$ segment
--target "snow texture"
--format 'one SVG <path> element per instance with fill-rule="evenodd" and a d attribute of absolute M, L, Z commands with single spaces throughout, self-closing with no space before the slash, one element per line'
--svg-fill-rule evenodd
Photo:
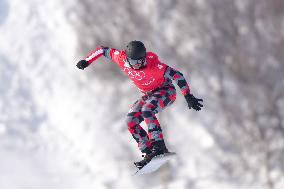
<path fill-rule="evenodd" d="M 189 1 L 134 1 L 48 0 L 0 0 L 0 171 L 0 189 L 80 189 L 85 188 L 108 189 L 138 189 L 147 188 L 160 189 L 164 188 L 173 189 L 233 189 L 262 188 L 279 189 L 284 187 L 283 172 L 283 151 L 284 147 L 282 130 L 266 130 L 265 126 L 258 129 L 249 120 L 253 120 L 262 125 L 274 125 L 276 129 L 283 119 L 283 66 L 283 42 L 278 44 L 276 36 L 281 36 L 276 31 L 282 31 L 281 35 L 283 40 L 283 13 L 281 1 L 272 1 L 279 4 L 278 8 L 262 2 L 254 10 L 255 15 L 248 15 L 251 3 L 241 0 L 231 4 L 221 0 L 207 2 L 203 0 Z M 122 49 L 129 40 L 140 39 L 152 50 L 159 54 L 161 60 L 179 69 L 190 81 L 191 88 L 195 96 L 203 98 L 205 108 L 200 112 L 188 110 L 183 97 L 179 92 L 176 102 L 158 116 L 163 128 L 167 145 L 170 151 L 174 151 L 180 155 L 169 164 L 150 176 L 132 177 L 135 168 L 133 163 L 142 157 L 125 124 L 125 116 L 131 104 L 141 95 L 114 65 L 102 58 L 84 71 L 76 69 L 76 63 L 99 45 L 104 45 Z M 263 89 L 264 85 L 270 87 L 279 111 L 261 119 L 256 116 L 265 114 L 267 97 Z M 228 18 L 228 13 L 243 12 L 232 23 L 242 26 L 237 28 L 239 38 L 235 44 L 232 36 L 236 31 L 224 19 Z M 253 37 L 250 25 L 243 17 L 253 18 L 257 15 L 261 18 L 254 23 L 254 30 L 264 42 L 259 46 L 259 40 Z M 251 72 L 262 59 L 269 63 L 259 66 L 258 78 L 268 78 L 256 84 L 257 79 L 250 79 Z M 234 67 L 234 61 L 244 60 L 245 53 L 250 53 L 251 58 L 246 59 L 250 69 L 244 69 L 243 65 Z M 262 16 L 262 11 L 267 6 L 274 18 Z M 270 52 L 277 44 L 279 49 L 267 56 L 263 52 Z M 232 56 L 236 49 L 234 45 L 239 48 L 240 56 Z M 227 107 L 228 113 L 229 119 L 225 119 L 223 108 Z M 240 80 L 244 87 L 239 95 L 240 86 L 236 82 Z M 250 110 L 255 107 L 259 108 L 253 115 Z M 234 75 L 238 70 L 243 71 L 240 76 Z M 222 5 L 229 9 L 217 9 Z M 236 104 L 239 109 L 229 108 Z M 247 96 L 257 97 L 251 101 Z M 222 25 L 213 25 L 216 20 Z M 245 99 L 239 103 L 235 99 Z M 250 92 L 252 87 L 257 92 Z"/>

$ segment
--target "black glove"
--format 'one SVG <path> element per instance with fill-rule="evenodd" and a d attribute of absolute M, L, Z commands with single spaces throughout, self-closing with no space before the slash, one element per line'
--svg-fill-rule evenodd
<path fill-rule="evenodd" d="M 199 103 L 200 102 L 198 101 L 203 102 L 203 99 L 200 99 L 196 98 L 191 94 L 187 94 L 185 97 L 188 104 L 189 109 L 193 108 L 193 109 L 197 111 L 201 110 L 201 107 L 203 107 L 203 105 Z"/>
<path fill-rule="evenodd" d="M 84 68 L 88 67 L 89 64 L 88 63 L 86 60 L 80 60 L 77 64 L 76 66 L 80 69 L 84 70 Z"/>

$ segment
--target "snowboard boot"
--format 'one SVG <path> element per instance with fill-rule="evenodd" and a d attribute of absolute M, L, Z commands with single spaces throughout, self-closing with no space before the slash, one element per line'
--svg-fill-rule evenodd
<path fill-rule="evenodd" d="M 138 162 L 133 163 L 135 164 L 135 165 L 138 169 L 142 169 L 146 164 L 150 162 L 153 157 L 167 153 L 168 153 L 168 150 L 165 145 L 164 140 L 159 140 L 161 141 L 157 141 L 153 142 L 153 147 L 151 151 L 147 151 L 145 155 L 143 156 L 142 154 L 142 157 L 144 157 L 144 159 Z"/>

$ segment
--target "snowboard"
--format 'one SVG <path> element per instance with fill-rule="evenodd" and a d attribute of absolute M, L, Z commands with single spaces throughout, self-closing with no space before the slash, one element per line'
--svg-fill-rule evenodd
<path fill-rule="evenodd" d="M 176 153 L 174 152 L 171 152 L 167 153 L 153 157 L 149 163 L 148 163 L 142 168 L 138 170 L 134 173 L 134 175 L 138 175 L 147 174 L 154 172 L 160 168 L 163 165 L 174 157 L 175 157 Z"/>

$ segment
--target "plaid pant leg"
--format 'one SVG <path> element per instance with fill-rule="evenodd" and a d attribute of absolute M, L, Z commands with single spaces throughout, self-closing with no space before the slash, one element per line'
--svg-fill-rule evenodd
<path fill-rule="evenodd" d="M 148 137 L 147 133 L 140 125 L 140 124 L 144 119 L 142 115 L 141 108 L 144 103 L 143 99 L 136 101 L 127 115 L 126 124 L 127 122 L 128 129 L 132 136 L 135 140 L 136 141 L 141 152 L 145 152 L 144 151 L 147 147 L 150 148 L 151 148 L 151 144 Z"/>
<path fill-rule="evenodd" d="M 148 136 L 151 142 L 156 141 L 163 140 L 163 136 L 162 129 L 156 116 L 154 115 L 160 112 L 168 106 L 169 106 L 175 101 L 176 97 L 176 91 L 174 87 L 167 87 L 156 92 L 148 98 L 142 108 L 142 115 L 148 127 Z"/>

